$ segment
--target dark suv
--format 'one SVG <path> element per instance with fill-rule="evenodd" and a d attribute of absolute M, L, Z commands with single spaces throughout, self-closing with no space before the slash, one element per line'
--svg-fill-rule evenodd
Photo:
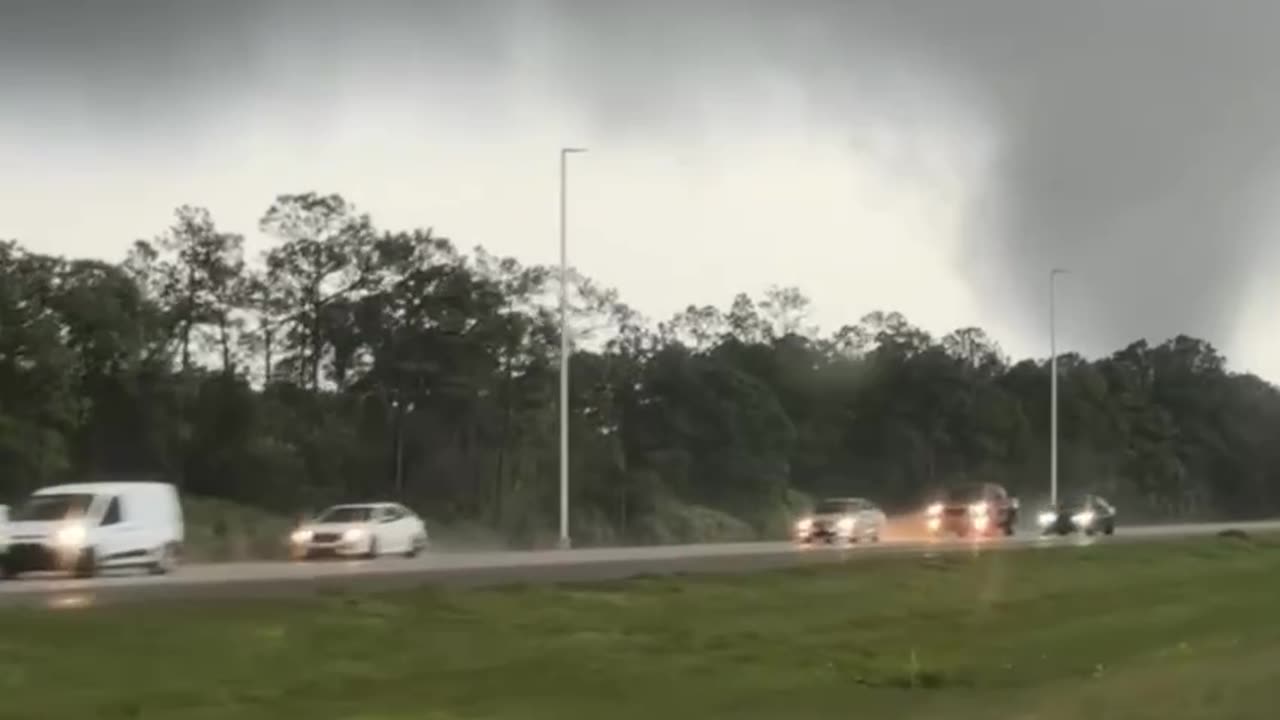
<path fill-rule="evenodd" d="M 1095 494 L 1085 494 L 1066 501 L 1057 506 L 1051 506 L 1039 514 L 1038 522 L 1044 534 L 1053 534 L 1064 535 L 1075 532 L 1082 532 L 1088 535 L 1093 535 L 1100 532 L 1107 535 L 1114 534 L 1116 519 L 1116 508 L 1105 499 Z"/>

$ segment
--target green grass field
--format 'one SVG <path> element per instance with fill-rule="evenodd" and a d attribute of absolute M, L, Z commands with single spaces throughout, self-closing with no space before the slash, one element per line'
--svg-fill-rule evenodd
<path fill-rule="evenodd" d="M 0 612 L 0 718 L 316 719 L 383 720 L 635 718 L 1008 718 L 1050 720 L 1077 718 L 1276 718 L 1280 710 L 1280 541 L 1209 538 L 1186 542 L 917 558 L 870 557 L 845 564 L 735 577 L 655 578 L 592 585 L 471 590 L 428 589 L 384 596 L 330 596 L 284 601 L 111 608 L 54 612 Z"/>

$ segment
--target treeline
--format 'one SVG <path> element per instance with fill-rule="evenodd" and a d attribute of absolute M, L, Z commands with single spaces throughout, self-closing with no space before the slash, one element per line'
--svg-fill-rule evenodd
<path fill-rule="evenodd" d="M 138 242 L 120 264 L 33 254 L 14 241 L 0 245 L 0 495 L 11 498 L 43 483 L 96 476 L 167 477 L 191 494 L 218 497 L 289 513 L 343 499 L 398 496 L 437 521 L 474 523 L 521 543 L 541 542 L 555 533 L 557 504 L 558 273 L 475 250 L 466 253 L 431 231 L 384 232 L 339 196 L 281 195 L 264 213 L 260 228 L 275 241 L 259 262 L 246 259 L 242 236 L 220 229 L 205 209 L 180 207 L 173 226 L 153 241 Z M 1048 369 L 1043 361 L 1010 362 L 980 328 L 963 328 L 936 339 L 895 313 L 874 312 L 826 337 L 807 325 L 808 300 L 796 289 L 774 288 L 758 298 L 740 295 L 726 308 L 692 307 L 665 322 L 650 324 L 606 290 L 575 274 L 572 281 L 571 452 L 574 536 L 580 542 L 648 541 L 774 533 L 806 495 L 867 495 L 894 509 L 912 507 L 929 487 L 965 480 L 1000 481 L 1029 501 L 1046 494 L 1048 459 Z M 1061 483 L 1064 491 L 1092 489 L 1115 498 L 1129 516 L 1265 515 L 1280 510 L 1280 392 L 1254 376 L 1231 373 L 1210 343 L 1181 336 L 1155 346 L 1140 341 L 1095 362 L 1071 354 L 1060 358 Z"/>

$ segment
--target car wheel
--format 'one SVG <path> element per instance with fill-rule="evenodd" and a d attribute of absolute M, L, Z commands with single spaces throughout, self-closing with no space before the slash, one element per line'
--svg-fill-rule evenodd
<path fill-rule="evenodd" d="M 177 564 L 177 554 L 176 549 L 172 543 L 164 545 L 158 552 L 156 560 L 148 567 L 150 573 L 154 575 L 166 575 L 176 570 Z"/>
<path fill-rule="evenodd" d="M 72 572 L 73 576 L 77 578 L 89 578 L 93 577 L 97 574 L 96 553 L 92 548 L 85 548 L 80 553 L 75 562 Z"/>
<path fill-rule="evenodd" d="M 1106 526 L 1104 531 L 1106 535 L 1110 536 L 1114 534 L 1115 530 L 1114 522 L 1109 522 Z"/>
<path fill-rule="evenodd" d="M 370 539 L 368 549 L 365 555 L 366 559 L 376 559 L 379 555 L 379 545 L 376 536 Z"/>
<path fill-rule="evenodd" d="M 1003 526 L 1003 531 L 1005 536 L 1008 537 L 1015 535 L 1015 529 L 1013 521 L 1010 521 Z"/>
<path fill-rule="evenodd" d="M 17 568 L 14 563 L 3 557 L 0 561 L 0 579 L 12 579 L 17 577 L 18 573 Z"/>
<path fill-rule="evenodd" d="M 421 536 L 415 536 L 411 541 L 410 548 L 405 552 L 405 557 L 410 558 L 414 558 L 422 551 L 425 546 L 425 539 Z"/>

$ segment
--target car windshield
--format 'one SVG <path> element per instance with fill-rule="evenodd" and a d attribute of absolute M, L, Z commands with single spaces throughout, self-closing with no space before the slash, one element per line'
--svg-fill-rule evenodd
<path fill-rule="evenodd" d="M 943 501 L 949 503 L 970 503 L 979 501 L 985 498 L 982 486 L 962 486 L 948 489 L 944 494 Z"/>
<path fill-rule="evenodd" d="M 329 509 L 316 518 L 317 523 L 344 523 L 367 522 L 371 516 L 373 508 L 368 506 L 338 506 Z"/>
<path fill-rule="evenodd" d="M 1064 509 L 1079 510 L 1094 506 L 1099 504 L 1091 495 L 1079 495 L 1068 499 L 1064 505 Z"/>
<path fill-rule="evenodd" d="M 1074 511 L 1083 508 L 1088 504 L 1086 498 L 1082 496 L 1072 496 L 1074 497 L 1065 498 L 1060 501 L 1059 508 L 1065 511 Z"/>
<path fill-rule="evenodd" d="M 12 515 L 11 521 L 55 521 L 84 515 L 92 501 L 94 496 L 90 494 L 46 494 L 33 496 Z"/>
<path fill-rule="evenodd" d="M 849 512 L 853 509 L 854 502 L 846 499 L 827 499 L 819 502 L 815 509 L 815 514 L 836 514 Z"/>

